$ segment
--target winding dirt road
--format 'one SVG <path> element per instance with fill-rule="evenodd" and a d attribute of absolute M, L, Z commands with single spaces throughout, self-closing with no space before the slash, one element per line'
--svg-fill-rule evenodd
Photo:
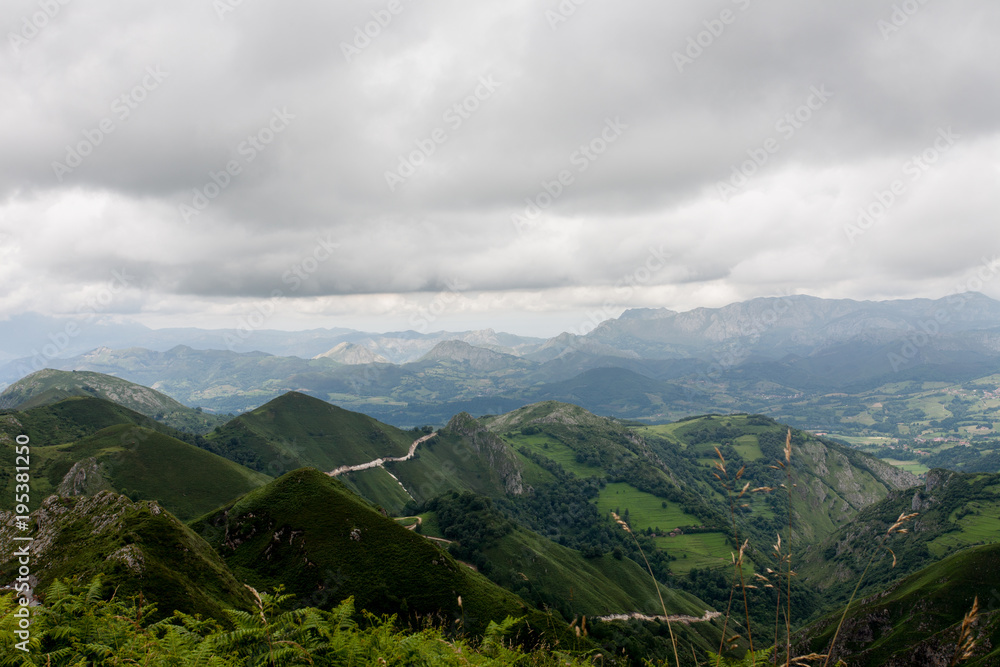
<path fill-rule="evenodd" d="M 636 612 L 631 614 L 619 614 L 596 617 L 602 621 L 625 621 L 633 619 L 637 619 L 647 621 L 663 621 L 669 619 L 670 622 L 678 622 L 686 625 L 695 622 L 706 622 L 721 616 L 721 612 L 715 611 L 706 611 L 704 616 L 699 618 L 686 615 L 670 615 L 669 617 L 644 615 Z"/>
<path fill-rule="evenodd" d="M 381 467 L 388 462 L 398 462 L 410 460 L 414 455 L 418 446 L 429 439 L 437 435 L 437 431 L 433 433 L 423 436 L 412 443 L 407 454 L 402 457 L 396 457 L 378 458 L 362 464 L 343 466 L 339 467 L 332 471 L 324 473 L 329 476 L 334 477 L 346 473 L 359 471 L 377 467 Z"/>

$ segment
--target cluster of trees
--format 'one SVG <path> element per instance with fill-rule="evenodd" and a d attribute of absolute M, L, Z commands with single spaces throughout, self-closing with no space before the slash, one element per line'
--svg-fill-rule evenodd
<path fill-rule="evenodd" d="M 435 512 L 440 527 L 445 537 L 454 541 L 448 548 L 455 558 L 472 563 L 484 574 L 488 576 L 492 574 L 493 567 L 484 553 L 496 545 L 498 540 L 512 532 L 515 526 L 507 517 L 494 506 L 492 500 L 486 497 L 467 492 L 461 493 L 454 491 L 449 494 L 438 497 L 427 502 L 417 511 L 424 512 Z"/>
<path fill-rule="evenodd" d="M 609 553 L 631 558 L 642 565 L 643 560 L 635 541 L 620 527 L 601 514 L 594 502 L 606 483 L 605 479 L 596 477 L 581 479 L 569 474 L 557 463 L 522 447 L 521 453 L 557 478 L 554 483 L 537 487 L 532 493 L 518 498 L 504 500 L 499 505 L 513 519 L 532 530 L 564 546 L 578 550 L 586 557 L 595 558 Z M 664 581 L 670 576 L 669 557 L 663 551 L 658 551 L 652 538 L 637 533 L 636 538 L 644 551 L 656 576 Z"/>

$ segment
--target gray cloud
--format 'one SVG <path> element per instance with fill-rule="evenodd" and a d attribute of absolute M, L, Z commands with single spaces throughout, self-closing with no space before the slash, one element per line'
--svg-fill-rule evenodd
<path fill-rule="evenodd" d="M 131 292 L 107 309 L 153 321 L 167 311 L 191 319 L 214 317 L 280 289 L 297 324 L 307 312 L 345 324 L 401 311 L 458 281 L 477 294 L 465 307 L 487 311 L 491 302 L 544 317 L 606 300 L 613 286 L 643 267 L 653 246 L 671 257 L 630 295 L 635 305 L 693 306 L 790 291 L 849 297 L 940 296 L 952 289 L 983 254 L 996 251 L 1000 91 L 994 83 L 1000 10 L 987 0 L 922 4 L 912 16 L 892 15 L 897 2 L 852 0 L 841 3 L 770 1 L 585 3 L 553 25 L 558 3 L 398 2 L 399 13 L 386 13 L 390 2 L 242 4 L 220 17 L 211 3 L 188 0 L 154 7 L 95 0 L 67 3 L 29 38 L 40 4 L 14 0 L 0 8 L 0 24 L 8 37 L 0 67 L 5 103 L 0 110 L 0 274 L 7 288 L 0 314 L 67 312 L 124 266 L 137 278 Z M 904 187 L 882 216 L 858 235 L 848 231 L 860 213 L 897 179 Z M 287 274 L 313 254 L 318 239 L 332 239 L 339 248 L 296 283 Z M 905 170 L 947 127 L 960 138 L 915 173 Z M 723 202 L 719 182 L 734 185 Z M 1000 297 L 996 284 L 982 290 Z"/>

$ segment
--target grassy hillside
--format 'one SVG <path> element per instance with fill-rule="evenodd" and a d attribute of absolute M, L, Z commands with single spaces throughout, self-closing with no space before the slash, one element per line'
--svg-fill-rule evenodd
<path fill-rule="evenodd" d="M 827 595 L 834 599 L 845 599 L 870 558 L 875 544 L 901 513 L 918 513 L 907 533 L 894 536 L 887 545 L 897 556 L 896 568 L 891 567 L 891 557 L 885 552 L 880 553 L 866 576 L 866 590 L 886 585 L 939 559 L 970 546 L 1000 542 L 1000 474 L 967 474 L 936 470 L 929 473 L 924 485 L 895 493 L 861 512 L 856 520 L 810 550 L 799 569 L 802 580 L 827 591 Z"/>
<path fill-rule="evenodd" d="M 1000 663 L 1000 610 L 997 606 L 996 574 L 1000 569 L 1000 543 L 965 549 L 919 571 L 886 589 L 856 603 L 852 606 L 837 641 L 834 656 L 848 656 L 849 665 L 860 667 L 875 667 L 883 665 L 924 665 L 949 664 L 954 655 L 963 618 L 978 596 L 980 615 L 971 632 L 977 643 L 973 658 L 960 664 L 971 666 L 988 667 Z M 842 612 L 830 616 L 803 630 L 803 646 L 826 653 Z"/>
<path fill-rule="evenodd" d="M 0 426 L 6 441 L 20 434 L 27 435 L 36 446 L 65 444 L 91 435 L 105 428 L 119 424 L 130 424 L 172 435 L 181 433 L 146 416 L 108 400 L 89 396 L 74 396 L 54 403 L 37 406 L 7 413 L 13 421 Z"/>
<path fill-rule="evenodd" d="M 306 604 L 328 607 L 352 595 L 358 607 L 375 612 L 398 613 L 410 621 L 431 615 L 474 632 L 481 632 L 489 620 L 502 620 L 506 615 L 527 616 L 529 625 L 542 630 L 548 622 L 558 628 L 561 623 L 526 607 L 523 601 L 463 565 L 429 541 L 379 513 L 339 482 L 314 469 L 301 469 L 289 473 L 220 510 L 198 520 L 191 527 L 205 536 L 236 573 L 257 588 L 270 590 L 280 582 Z"/>
<path fill-rule="evenodd" d="M 95 496 L 71 498 L 51 497 L 31 516 L 37 527 L 31 547 L 32 573 L 38 580 L 36 588 L 40 593 L 57 579 L 77 577 L 85 582 L 95 575 L 102 575 L 106 596 L 113 591 L 121 600 L 142 594 L 146 603 L 156 603 L 159 617 L 168 616 L 174 609 L 224 620 L 223 608 L 250 609 L 252 604 L 248 593 L 208 544 L 155 502 L 132 503 L 127 497 L 103 491 Z M 18 563 L 12 549 L 5 549 L 0 556 L 0 580 L 5 584 L 13 579 Z M 12 512 L 0 512 L 0 541 L 13 545 L 12 537 L 24 534 L 16 529 Z"/>
<path fill-rule="evenodd" d="M 92 494 L 102 490 L 115 490 L 136 499 L 154 500 L 182 519 L 195 518 L 269 481 L 267 476 L 250 470 L 221 457 L 161 433 L 129 424 L 117 424 L 103 429 L 86 438 L 63 445 L 33 446 L 31 451 L 32 483 L 32 499 L 37 503 L 47 495 L 58 492 L 63 495 Z M 5 493 L 12 494 L 14 481 L 10 472 L 13 462 L 13 448 L 4 446 L 4 457 L 9 460 L 0 473 L 0 483 Z"/>
<path fill-rule="evenodd" d="M 318 399 L 296 392 L 289 392 L 219 427 L 207 436 L 209 441 L 225 452 L 227 457 L 240 461 L 257 470 L 276 476 L 305 465 L 329 472 L 341 466 L 359 464 L 381 457 L 404 455 L 416 436 L 359 413 L 347 411 Z"/>
<path fill-rule="evenodd" d="M 625 613 L 663 614 L 653 579 L 643 566 L 619 553 L 617 558 L 610 553 L 585 558 L 580 551 L 563 546 L 511 521 L 487 498 L 473 494 L 452 493 L 426 504 L 419 533 L 426 534 L 434 533 L 452 541 L 448 550 L 462 560 L 468 560 L 493 580 L 530 601 L 560 610 L 567 617 L 584 614 L 594 616 Z M 701 616 L 710 606 L 685 593 L 660 586 L 669 613 Z"/>
<path fill-rule="evenodd" d="M 402 431 L 359 413 L 351 412 L 299 393 L 291 392 L 233 420 L 209 435 L 207 443 L 230 458 L 259 470 L 281 472 L 306 465 L 328 472 L 344 466 L 363 464 L 377 459 L 405 457 L 415 440 L 428 433 L 424 431 Z M 408 502 L 423 502 L 450 490 L 472 491 L 494 497 L 523 493 L 527 487 L 522 475 L 530 465 L 504 442 L 466 413 L 454 417 L 432 438 L 420 444 L 411 459 L 403 461 L 386 461 L 382 466 L 339 474 L 346 485 L 372 502 L 398 514 Z"/>
<path fill-rule="evenodd" d="M 885 497 L 890 491 L 914 486 L 919 480 L 914 476 L 872 457 L 809 433 L 792 430 L 793 514 L 793 542 L 800 544 L 821 539 L 852 520 L 860 510 Z M 723 453 L 731 474 L 746 466 L 742 481 L 749 481 L 752 488 L 778 487 L 785 482 L 784 474 L 770 469 L 771 465 L 783 460 L 787 427 L 766 417 L 755 415 L 713 415 L 679 421 L 669 425 L 637 428 L 637 432 L 662 445 L 690 463 L 697 464 L 702 470 L 690 471 L 706 492 L 718 493 L 720 486 L 709 473 L 719 460 L 716 447 Z M 780 493 L 744 496 L 750 507 L 740 514 L 773 531 L 787 524 L 787 495 Z M 672 458 L 671 453 L 663 452 L 663 457 Z"/>
<path fill-rule="evenodd" d="M 80 396 L 102 398 L 154 419 L 179 430 L 196 433 L 204 433 L 224 422 L 225 418 L 186 406 L 159 391 L 113 376 L 89 371 L 65 371 L 44 369 L 19 380 L 0 394 L 0 408 L 25 410 L 58 402 L 70 397 Z"/>
<path fill-rule="evenodd" d="M 525 463 L 510 446 L 465 412 L 452 418 L 435 436 L 419 446 L 412 460 L 388 463 L 384 467 L 396 477 L 414 501 L 423 502 L 450 491 L 468 491 L 496 498 L 525 493 L 528 489 L 524 477 Z"/>

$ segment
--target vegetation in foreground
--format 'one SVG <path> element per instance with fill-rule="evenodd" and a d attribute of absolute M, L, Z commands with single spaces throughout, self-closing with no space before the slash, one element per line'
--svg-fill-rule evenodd
<path fill-rule="evenodd" d="M 510 617 L 499 623 L 491 622 L 480 640 L 446 634 L 429 624 L 420 631 L 401 630 L 392 616 L 376 617 L 366 613 L 359 623 L 352 598 L 328 611 L 308 607 L 293 609 L 291 594 L 260 594 L 255 612 L 227 610 L 232 627 L 226 629 L 215 620 L 179 613 L 153 623 L 152 609 L 139 601 L 103 600 L 100 579 L 82 590 L 63 581 L 51 585 L 45 603 L 33 617 L 28 652 L 15 648 L 18 620 L 13 614 L 16 607 L 11 595 L 0 597 L 0 666 L 141 665 L 151 666 L 200 665 L 208 667 L 322 665 L 353 666 L 383 665 L 418 666 L 481 666 L 518 665 L 548 667 L 592 664 L 593 656 L 573 655 L 543 645 L 527 651 L 518 647 L 519 622 Z"/>

